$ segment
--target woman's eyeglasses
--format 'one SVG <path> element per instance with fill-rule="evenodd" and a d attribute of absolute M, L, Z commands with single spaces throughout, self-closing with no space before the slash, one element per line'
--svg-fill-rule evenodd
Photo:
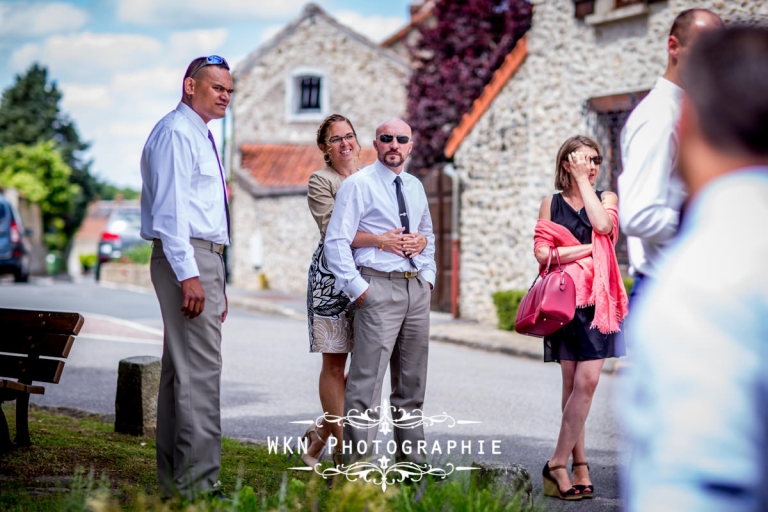
<path fill-rule="evenodd" d="M 410 136 L 400 135 L 394 136 L 390 134 L 379 134 L 379 140 L 383 143 L 390 144 L 395 138 L 399 144 L 407 144 L 410 140 Z"/>
<path fill-rule="evenodd" d="M 601 155 L 597 155 L 593 157 L 588 158 L 590 159 L 588 160 L 593 164 L 597 166 L 599 166 L 603 161 L 603 156 Z"/>
<path fill-rule="evenodd" d="M 338 136 L 335 136 L 329 139 L 328 140 L 329 143 L 335 145 L 341 143 L 342 139 L 343 140 L 347 142 L 350 143 L 356 138 L 355 134 L 350 133 L 342 137 Z"/>
<path fill-rule="evenodd" d="M 192 77 L 203 68 L 207 66 L 212 65 L 222 66 L 228 70 L 230 69 L 226 59 L 217 55 L 212 55 L 203 59 L 194 69 L 187 77 Z"/>

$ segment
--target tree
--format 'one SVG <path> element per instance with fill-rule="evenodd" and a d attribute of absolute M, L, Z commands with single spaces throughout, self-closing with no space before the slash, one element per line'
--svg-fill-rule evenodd
<path fill-rule="evenodd" d="M 412 155 L 411 169 L 425 169 L 445 161 L 444 150 L 449 135 L 483 90 L 505 58 L 531 26 L 532 8 L 527 0 L 438 0 L 433 9 L 434 21 L 426 20 L 419 25 L 420 39 L 410 51 L 417 65 L 408 88 L 408 117 L 416 142 Z"/>
<path fill-rule="evenodd" d="M 46 245 L 53 249 L 63 249 L 68 242 L 63 219 L 71 215 L 76 198 L 80 191 L 78 186 L 70 182 L 72 170 L 55 147 L 53 140 L 30 146 L 21 144 L 16 144 L 0 148 L 0 185 L 17 188 L 25 198 L 41 206 Z"/>
<path fill-rule="evenodd" d="M 63 232 L 68 238 L 72 236 L 81 223 L 86 213 L 88 204 L 98 193 L 101 185 L 89 172 L 90 162 L 84 162 L 79 154 L 88 148 L 88 144 L 81 141 L 73 121 L 58 108 L 62 95 L 55 82 L 49 83 L 46 68 L 34 63 L 24 75 L 17 75 L 14 85 L 5 90 L 0 101 L 0 147 L 16 144 L 33 145 L 53 140 L 64 162 L 70 167 L 69 182 L 77 187 L 77 192 L 73 199 L 74 207 L 62 217 L 64 223 Z"/>

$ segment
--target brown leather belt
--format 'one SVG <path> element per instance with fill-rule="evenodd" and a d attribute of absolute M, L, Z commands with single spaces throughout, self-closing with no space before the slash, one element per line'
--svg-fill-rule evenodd
<path fill-rule="evenodd" d="M 409 279 L 417 277 L 420 273 L 417 271 L 410 271 L 400 272 L 402 271 L 384 272 L 380 271 L 367 267 L 361 267 L 360 270 L 361 274 L 364 275 L 376 277 L 383 277 L 391 279 Z"/>
<path fill-rule="evenodd" d="M 190 243 L 192 246 L 200 248 L 209 250 L 214 253 L 223 254 L 225 246 L 223 244 L 219 244 L 212 242 L 200 239 L 195 238 L 191 238 Z M 162 247 L 162 243 L 160 239 L 153 239 L 153 246 L 157 246 Z"/>

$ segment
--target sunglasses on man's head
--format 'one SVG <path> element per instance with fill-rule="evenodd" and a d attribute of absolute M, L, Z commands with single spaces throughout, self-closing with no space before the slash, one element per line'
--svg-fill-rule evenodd
<path fill-rule="evenodd" d="M 390 144 L 395 138 L 399 144 L 407 144 L 410 140 L 410 136 L 400 135 L 394 136 L 390 134 L 379 134 L 379 140 L 383 143 Z"/>
<path fill-rule="evenodd" d="M 217 55 L 212 55 L 203 59 L 194 69 L 187 77 L 192 77 L 204 67 L 212 65 L 221 66 L 228 70 L 230 69 L 226 59 Z"/>

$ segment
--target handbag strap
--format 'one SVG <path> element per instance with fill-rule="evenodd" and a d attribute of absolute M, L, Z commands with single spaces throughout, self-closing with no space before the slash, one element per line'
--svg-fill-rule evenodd
<path fill-rule="evenodd" d="M 529 292 L 536 283 L 539 277 L 544 277 L 548 275 L 551 265 L 553 251 L 554 251 L 558 263 L 558 267 L 561 268 L 560 264 L 559 253 L 556 247 L 550 247 L 546 266 L 543 273 L 537 273 L 536 277 L 529 288 Z"/>

